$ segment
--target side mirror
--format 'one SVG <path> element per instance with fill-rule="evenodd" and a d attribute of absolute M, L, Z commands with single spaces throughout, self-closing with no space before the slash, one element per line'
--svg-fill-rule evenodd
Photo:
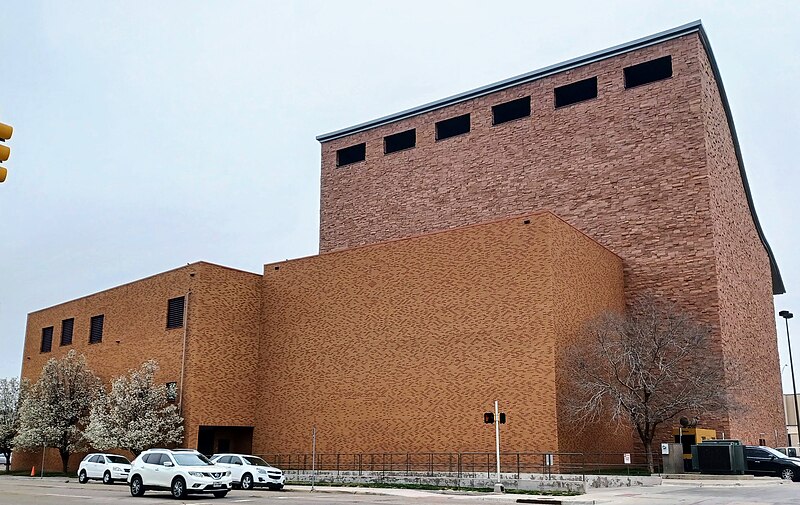
<path fill-rule="evenodd" d="M 174 466 L 172 462 L 170 461 L 164 461 L 163 464 L 164 467 L 172 467 Z"/>

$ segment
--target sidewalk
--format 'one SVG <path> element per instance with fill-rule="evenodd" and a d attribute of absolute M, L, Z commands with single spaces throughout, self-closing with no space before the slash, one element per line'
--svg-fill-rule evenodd
<path fill-rule="evenodd" d="M 443 491 L 431 491 L 407 489 L 355 487 L 315 486 L 313 493 L 336 493 L 370 495 L 383 495 L 413 498 L 435 498 L 451 497 L 458 500 L 485 501 L 509 503 L 550 503 L 555 504 L 562 503 L 572 505 L 592 505 L 596 502 L 585 495 L 573 496 L 553 496 L 509 493 L 501 494 L 451 490 Z M 284 489 L 291 492 L 311 492 L 310 486 L 287 485 Z"/>

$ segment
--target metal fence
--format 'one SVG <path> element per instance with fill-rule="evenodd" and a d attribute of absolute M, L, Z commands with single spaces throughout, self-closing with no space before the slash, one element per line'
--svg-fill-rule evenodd
<path fill-rule="evenodd" d="M 312 466 L 312 454 L 304 453 L 259 455 L 271 464 L 287 472 L 309 472 L 314 468 L 318 471 L 340 474 L 344 473 L 362 475 L 366 473 L 388 476 L 401 476 L 422 475 L 426 476 L 445 475 L 461 478 L 471 478 L 484 476 L 491 478 L 497 471 L 495 452 L 429 452 L 422 453 L 319 453 Z M 515 452 L 500 454 L 500 472 L 518 478 L 525 474 L 551 475 L 556 474 L 623 474 L 648 474 L 645 453 L 631 453 L 628 464 L 624 453 L 562 453 Z M 655 472 L 660 472 L 661 466 L 660 454 L 653 452 Z"/>

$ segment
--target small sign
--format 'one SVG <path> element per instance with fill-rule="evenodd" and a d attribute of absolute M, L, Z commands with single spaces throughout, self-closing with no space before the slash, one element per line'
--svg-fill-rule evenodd
<path fill-rule="evenodd" d="M 631 464 L 631 454 L 629 453 L 624 453 L 624 463 L 627 464 Z"/>
<path fill-rule="evenodd" d="M 661 446 L 661 454 L 664 455 L 669 455 L 669 444 L 667 443 L 662 443 Z"/>
<path fill-rule="evenodd" d="M 546 453 L 546 462 L 545 462 L 547 466 L 552 466 L 553 464 L 553 454 L 548 453 L 547 455 Z"/>

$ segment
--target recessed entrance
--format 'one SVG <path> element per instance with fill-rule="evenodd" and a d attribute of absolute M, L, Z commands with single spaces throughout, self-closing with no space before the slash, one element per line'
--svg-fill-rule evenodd
<path fill-rule="evenodd" d="M 197 446 L 198 451 L 209 456 L 213 454 L 229 452 L 248 454 L 252 453 L 253 427 L 231 426 L 199 426 Z"/>

